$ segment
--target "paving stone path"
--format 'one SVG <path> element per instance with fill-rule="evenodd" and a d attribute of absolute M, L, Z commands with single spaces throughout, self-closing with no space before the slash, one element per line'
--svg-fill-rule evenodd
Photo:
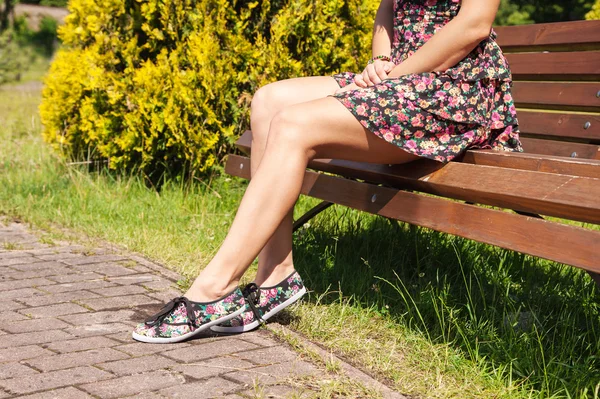
<path fill-rule="evenodd" d="M 53 245 L 45 244 L 23 224 L 0 220 L 0 348 L 0 398 L 122 398 L 126 397 L 153 398 L 268 398 L 311 397 L 316 392 L 294 381 L 326 375 L 322 368 L 308 361 L 264 329 L 239 335 L 223 336 L 207 335 L 184 343 L 164 345 L 139 343 L 131 339 L 131 328 L 172 298 L 181 294 L 175 287 L 178 275 L 139 256 L 121 253 L 110 248 L 87 249 L 83 246 L 63 244 Z"/>

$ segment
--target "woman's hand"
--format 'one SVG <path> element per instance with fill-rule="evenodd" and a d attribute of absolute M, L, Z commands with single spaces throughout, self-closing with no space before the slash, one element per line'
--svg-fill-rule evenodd
<path fill-rule="evenodd" d="M 355 84 L 357 83 L 352 83 L 341 88 L 336 91 L 335 94 L 342 93 L 347 91 L 359 89 L 360 87 Z"/>
<path fill-rule="evenodd" d="M 393 62 L 380 60 L 376 60 L 372 63 L 367 65 L 362 73 L 356 75 L 354 80 L 356 85 L 361 88 L 365 88 L 379 83 L 388 77 L 388 73 L 396 66 Z"/>

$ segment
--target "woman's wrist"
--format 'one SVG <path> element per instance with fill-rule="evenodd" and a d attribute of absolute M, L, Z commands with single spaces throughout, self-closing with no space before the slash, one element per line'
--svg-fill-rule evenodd
<path fill-rule="evenodd" d="M 388 74 L 387 80 L 388 79 L 395 79 L 404 75 L 412 73 L 409 63 L 405 61 L 395 65 L 392 69 Z"/>
<path fill-rule="evenodd" d="M 368 62 L 368 64 L 372 64 L 376 61 L 379 60 L 387 62 L 391 62 L 391 57 L 390 57 L 386 55 L 379 55 L 372 57 Z"/>

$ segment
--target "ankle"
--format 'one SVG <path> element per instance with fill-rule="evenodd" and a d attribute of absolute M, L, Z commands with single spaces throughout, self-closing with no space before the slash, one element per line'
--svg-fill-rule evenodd
<path fill-rule="evenodd" d="M 197 278 L 192 285 L 184 295 L 189 299 L 195 302 L 207 302 L 219 299 L 233 291 L 238 285 L 239 281 L 224 281 L 223 279 L 219 279 Z"/>
<path fill-rule="evenodd" d="M 265 286 L 267 287 L 276 285 L 295 271 L 294 264 L 281 264 L 272 269 L 269 273 L 261 273 L 260 267 L 254 282 L 259 286 Z"/>

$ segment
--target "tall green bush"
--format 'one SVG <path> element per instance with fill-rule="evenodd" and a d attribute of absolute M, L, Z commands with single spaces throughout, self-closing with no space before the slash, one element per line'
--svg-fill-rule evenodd
<path fill-rule="evenodd" d="M 373 19 L 378 0 L 267 0 L 259 1 L 226 0 L 71 0 L 66 24 L 58 29 L 64 46 L 58 53 L 45 80 L 41 110 L 45 138 L 71 160 L 108 159 L 111 169 L 141 171 L 154 180 L 165 174 L 206 172 L 228 151 L 236 136 L 248 126 L 249 103 L 253 92 L 259 87 L 273 81 L 297 76 L 328 75 L 343 70 L 357 70 L 368 61 Z"/>
<path fill-rule="evenodd" d="M 551 1 L 545 0 L 503 0 L 503 2 L 514 4 L 518 11 L 515 17 L 520 18 L 519 14 L 538 23 L 557 22 L 562 21 L 579 20 L 583 19 L 585 14 L 589 11 L 595 0 L 555 0 Z"/>
<path fill-rule="evenodd" d="M 588 20 L 600 20 L 600 0 L 596 0 L 596 1 L 591 10 L 585 15 L 585 19 Z"/>
<path fill-rule="evenodd" d="M 36 53 L 47 58 L 51 57 L 54 52 L 56 46 L 57 38 L 58 21 L 52 17 L 48 16 L 43 16 L 40 21 L 37 30 L 31 29 L 28 24 L 27 17 L 23 15 L 16 18 L 13 23 L 13 29 L 16 41 L 21 48 L 27 48 Z"/>
<path fill-rule="evenodd" d="M 30 59 L 30 54 L 27 50 L 19 47 L 15 33 L 11 30 L 0 32 L 0 84 L 2 84 L 20 79 L 20 75 L 25 69 L 27 64 Z"/>
<path fill-rule="evenodd" d="M 530 24 L 534 22 L 531 15 L 531 7 L 521 7 L 518 5 L 513 3 L 512 0 L 501 0 L 498 12 L 495 19 L 495 24 L 501 26 Z"/>

